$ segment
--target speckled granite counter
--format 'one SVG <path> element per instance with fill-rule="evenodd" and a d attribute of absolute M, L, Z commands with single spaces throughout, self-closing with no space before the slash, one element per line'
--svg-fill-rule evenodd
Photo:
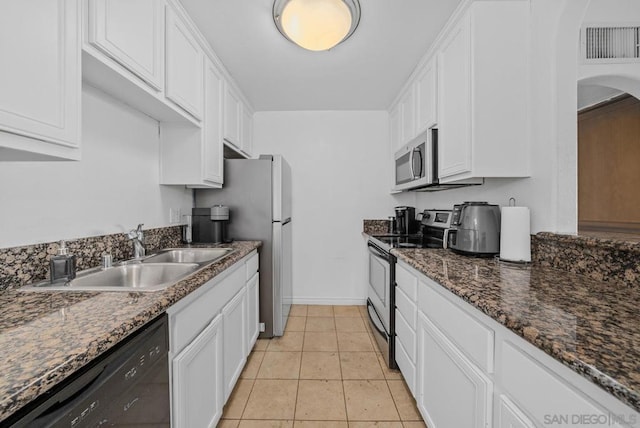
<path fill-rule="evenodd" d="M 520 266 L 489 259 L 472 258 L 458 255 L 448 250 L 432 249 L 393 249 L 392 253 L 489 316 L 575 371 L 592 381 L 640 412 L 640 311 L 637 306 L 640 301 L 640 288 L 609 283 L 543 266 Z"/>
<path fill-rule="evenodd" d="M 220 246 L 238 249 L 235 253 L 162 291 L 146 293 L 104 292 L 21 292 L 17 290 L 0 291 L 0 348 L 2 352 L 0 359 L 0 421 L 4 419 L 64 379 L 78 369 L 163 312 L 170 306 L 237 262 L 262 244 L 258 241 L 244 241 Z"/>

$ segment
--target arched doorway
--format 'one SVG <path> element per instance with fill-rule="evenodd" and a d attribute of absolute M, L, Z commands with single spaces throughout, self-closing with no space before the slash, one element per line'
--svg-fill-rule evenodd
<path fill-rule="evenodd" d="M 640 191 L 637 187 L 640 183 L 640 100 L 621 90 L 627 85 L 620 85 L 616 87 L 585 84 L 581 81 L 578 87 L 579 98 L 578 123 L 578 228 L 580 233 L 597 231 L 631 233 L 640 233 Z M 607 82 L 610 86 L 614 80 L 608 75 L 599 79 L 590 79 L 590 83 L 596 81 Z M 640 89 L 640 80 L 631 86 L 635 89 Z M 603 97 L 604 101 L 598 102 L 598 97 Z"/>

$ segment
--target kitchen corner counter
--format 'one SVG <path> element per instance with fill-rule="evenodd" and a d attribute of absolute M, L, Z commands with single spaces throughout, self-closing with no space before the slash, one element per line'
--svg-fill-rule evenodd
<path fill-rule="evenodd" d="M 522 266 L 491 259 L 465 257 L 443 249 L 392 249 L 391 253 L 520 336 L 573 370 L 584 376 L 636 410 L 640 412 L 640 312 L 638 308 L 640 289 L 598 280 L 548 267 L 533 265 Z"/>
<path fill-rule="evenodd" d="M 0 362 L 0 397 L 0 422 L 66 378 L 71 374 L 165 311 L 169 307 L 261 246 L 261 241 L 239 241 L 217 246 L 235 248 L 236 252 L 162 291 L 154 292 L 68 292 L 64 291 L 22 292 L 16 289 L 0 292 L 0 348 L 3 352 Z"/>

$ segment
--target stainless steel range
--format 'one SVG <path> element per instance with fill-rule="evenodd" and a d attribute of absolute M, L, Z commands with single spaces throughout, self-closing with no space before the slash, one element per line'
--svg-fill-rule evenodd
<path fill-rule="evenodd" d="M 395 357 L 395 270 L 396 258 L 389 252 L 393 248 L 444 248 L 446 230 L 450 227 L 451 210 L 430 210 L 423 211 L 420 226 L 420 233 L 408 235 L 379 235 L 370 237 L 368 241 L 369 259 L 369 281 L 367 307 L 369 318 L 377 344 L 384 357 L 387 364 L 390 368 L 397 368 Z"/>

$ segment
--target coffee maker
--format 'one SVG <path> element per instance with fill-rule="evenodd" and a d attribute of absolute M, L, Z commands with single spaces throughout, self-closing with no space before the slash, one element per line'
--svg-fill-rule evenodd
<path fill-rule="evenodd" d="M 396 206 L 395 209 L 395 222 L 394 233 L 397 234 L 407 235 L 416 233 L 418 228 L 418 223 L 416 219 L 415 211 L 415 207 L 403 206 Z"/>
<path fill-rule="evenodd" d="M 228 235 L 228 225 L 230 221 L 230 212 L 228 207 L 223 205 L 215 205 L 208 208 L 192 208 L 192 242 L 197 243 L 207 243 L 214 244 L 230 242 Z"/>

